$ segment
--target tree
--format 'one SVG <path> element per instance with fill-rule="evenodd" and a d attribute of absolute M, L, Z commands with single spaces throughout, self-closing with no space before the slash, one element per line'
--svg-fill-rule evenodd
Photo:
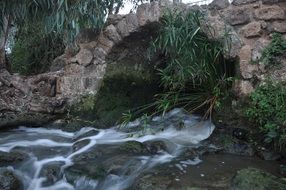
<path fill-rule="evenodd" d="M 67 43 L 72 41 L 82 28 L 100 28 L 104 23 L 106 16 L 115 4 L 118 6 L 122 6 L 123 0 L 0 0 L 0 12 L 1 16 L 0 23 L 0 69 L 8 68 L 5 59 L 5 48 L 10 30 L 13 25 L 15 25 L 19 28 L 36 21 L 44 23 L 44 28 L 47 33 L 54 32 L 64 34 L 64 38 Z"/>

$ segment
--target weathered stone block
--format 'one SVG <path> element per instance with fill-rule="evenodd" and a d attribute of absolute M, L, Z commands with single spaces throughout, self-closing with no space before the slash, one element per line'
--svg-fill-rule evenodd
<path fill-rule="evenodd" d="M 111 50 L 115 43 L 112 41 L 107 38 L 109 37 L 107 37 L 102 33 L 101 33 L 98 39 L 99 44 L 98 47 L 100 47 L 107 53 L 109 53 Z"/>
<path fill-rule="evenodd" d="M 252 50 L 251 46 L 247 45 L 246 45 L 242 47 L 239 54 L 240 61 L 239 66 L 241 76 L 245 79 L 251 79 L 253 77 L 253 73 L 256 71 L 258 71 L 258 66 L 253 64 L 251 64 L 251 56 Z"/>
<path fill-rule="evenodd" d="M 92 52 L 87 49 L 81 49 L 79 53 L 73 58 L 72 58 L 71 62 L 76 62 L 81 65 L 86 66 L 90 64 L 93 58 L 93 56 Z"/>
<path fill-rule="evenodd" d="M 253 3 L 259 1 L 257 0 L 233 0 L 232 4 L 235 5 L 240 5 Z"/>
<path fill-rule="evenodd" d="M 230 4 L 228 0 L 215 0 L 211 3 L 210 3 L 208 7 L 210 8 L 208 9 L 216 9 L 218 10 L 227 8 Z"/>
<path fill-rule="evenodd" d="M 159 3 L 157 1 L 153 1 L 155 2 L 143 4 L 139 6 L 136 13 L 138 20 L 139 25 L 142 26 L 149 22 L 154 22 L 159 21 L 160 15 L 161 15 Z"/>
<path fill-rule="evenodd" d="M 116 26 L 117 30 L 121 36 L 123 38 L 129 35 L 128 28 L 125 26 L 127 26 L 126 19 L 124 19 L 119 22 L 118 23 Z"/>
<path fill-rule="evenodd" d="M 104 33 L 106 37 L 107 37 L 115 43 L 117 43 L 121 41 L 122 39 L 121 37 L 117 31 L 117 30 L 115 26 L 111 24 L 112 25 L 109 25 L 105 28 Z"/>
<path fill-rule="evenodd" d="M 262 3 L 265 4 L 273 4 L 284 1 L 282 0 L 262 0 Z"/>
<path fill-rule="evenodd" d="M 255 37 L 260 36 L 262 31 L 261 27 L 261 23 L 259 22 L 252 22 L 248 24 L 242 28 L 240 32 L 246 37 L 248 38 L 249 37 Z"/>
<path fill-rule="evenodd" d="M 254 91 L 254 88 L 250 81 L 242 80 L 236 80 L 234 83 L 234 87 L 233 89 L 235 93 L 236 94 L 241 97 L 242 96 L 247 96 L 252 92 Z"/>
<path fill-rule="evenodd" d="M 263 7 L 259 9 L 255 10 L 255 15 L 257 19 L 266 20 L 281 20 L 285 19 L 285 14 L 284 10 L 280 7 L 276 5 L 272 5 L 274 6 L 269 6 Z"/>
<path fill-rule="evenodd" d="M 270 41 L 271 40 L 264 39 L 260 38 L 262 39 L 257 40 L 254 44 L 251 54 L 251 60 L 254 61 L 259 61 L 261 58 L 263 50 L 269 45 Z"/>
<path fill-rule="evenodd" d="M 231 25 L 235 25 L 246 24 L 250 22 L 250 13 L 248 9 L 242 8 L 232 8 L 228 10 L 227 10 L 224 16 L 225 16 L 225 21 Z"/>
<path fill-rule="evenodd" d="M 286 22 L 284 21 L 274 21 L 274 22 L 268 25 L 267 29 L 270 33 L 271 32 L 286 33 Z"/>
<path fill-rule="evenodd" d="M 129 14 L 127 15 L 126 16 L 126 25 L 127 23 L 126 27 L 128 28 L 128 32 L 131 33 L 136 31 L 137 29 L 138 31 L 139 25 L 138 20 L 136 15 L 134 14 Z"/>

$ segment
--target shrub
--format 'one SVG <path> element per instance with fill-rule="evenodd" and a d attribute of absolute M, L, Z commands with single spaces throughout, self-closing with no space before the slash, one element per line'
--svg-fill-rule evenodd
<path fill-rule="evenodd" d="M 285 86 L 281 83 L 275 83 L 269 80 L 264 84 L 259 86 L 250 96 L 250 102 L 246 111 L 246 116 L 260 126 L 260 130 L 265 136 L 265 142 L 273 144 L 276 147 L 280 149 L 286 145 L 286 90 Z"/>
<path fill-rule="evenodd" d="M 164 93 L 157 95 L 157 101 L 155 102 L 155 106 L 158 111 L 164 112 L 178 106 L 183 107 L 190 111 L 195 111 L 206 107 L 205 115 L 209 117 L 215 107 L 220 105 L 221 100 L 226 96 L 226 93 L 231 81 L 229 80 L 231 76 L 230 67 L 225 61 L 223 55 L 223 45 L 216 41 L 210 41 L 206 35 L 201 31 L 201 23 L 205 16 L 199 11 L 194 11 L 187 13 L 182 12 L 176 13 L 170 11 L 165 14 L 162 20 L 159 36 L 154 41 L 150 49 L 151 55 L 154 53 L 160 53 L 164 55 L 166 59 L 166 61 L 162 68 L 158 70 L 161 80 L 161 84 L 165 89 Z"/>
<path fill-rule="evenodd" d="M 277 33 L 274 33 L 272 37 L 272 40 L 270 44 L 263 50 L 261 59 L 264 64 L 268 65 L 276 63 L 275 58 L 284 54 L 285 52 L 286 54 L 286 41 L 281 34 Z"/>
<path fill-rule="evenodd" d="M 60 55 L 64 52 L 65 47 L 63 43 L 62 37 L 54 33 L 48 34 L 45 33 L 39 23 L 34 25 L 30 25 L 17 31 L 16 37 L 15 44 L 12 50 L 10 57 L 12 72 L 16 72 L 21 74 L 28 75 L 42 73 L 48 70 L 50 65 L 54 58 Z"/>

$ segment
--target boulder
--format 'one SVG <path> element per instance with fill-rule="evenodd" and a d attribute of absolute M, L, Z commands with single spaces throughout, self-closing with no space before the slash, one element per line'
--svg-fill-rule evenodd
<path fill-rule="evenodd" d="M 259 9 L 255 10 L 255 15 L 257 19 L 264 20 L 284 20 L 285 18 L 285 13 L 283 9 L 277 5 L 272 5 L 274 6 L 269 6 L 263 7 Z"/>
<path fill-rule="evenodd" d="M 237 172 L 236 176 L 233 179 L 231 183 L 231 190 L 248 190 L 255 189 L 264 190 L 273 189 L 278 190 L 282 190 L 286 189 L 286 181 L 279 178 L 271 174 L 265 172 L 261 170 L 254 168 L 246 168 L 248 169 L 243 169 Z"/>
<path fill-rule="evenodd" d="M 23 185 L 21 181 L 15 173 L 11 170 L 6 169 L 2 168 L 0 170 L 0 189 L 3 190 L 23 190 Z"/>
<path fill-rule="evenodd" d="M 218 10 L 227 8 L 230 4 L 228 0 L 215 0 L 211 2 L 208 7 L 210 9 L 216 9 Z"/>

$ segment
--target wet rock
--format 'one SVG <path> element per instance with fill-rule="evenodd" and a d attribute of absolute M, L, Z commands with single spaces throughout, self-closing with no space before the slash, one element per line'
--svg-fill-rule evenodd
<path fill-rule="evenodd" d="M 85 140 L 78 141 L 74 144 L 73 144 L 72 148 L 74 152 L 78 150 L 87 145 L 90 141 L 89 139 L 85 139 Z"/>
<path fill-rule="evenodd" d="M 240 142 L 242 143 L 237 143 L 231 144 L 227 146 L 224 148 L 224 152 L 227 153 L 236 155 L 247 156 L 253 156 L 254 154 L 254 150 L 251 145 L 247 144 L 248 143 L 244 143 Z"/>
<path fill-rule="evenodd" d="M 72 183 L 77 179 L 81 177 L 85 176 L 92 179 L 98 179 L 103 178 L 107 174 L 104 168 L 100 165 L 98 165 L 95 161 L 91 161 L 91 160 L 89 161 L 85 161 L 77 162 L 72 166 L 71 166 L 65 170 L 65 176 L 68 182 Z"/>
<path fill-rule="evenodd" d="M 137 154 L 142 153 L 146 153 L 148 152 L 146 148 L 142 143 L 135 141 L 129 141 L 119 146 L 119 148 L 120 152 Z"/>
<path fill-rule="evenodd" d="M 259 152 L 259 156 L 263 159 L 269 161 L 279 160 L 281 157 L 280 155 L 276 153 L 271 151 L 268 151 L 264 150 L 266 151 L 261 151 Z"/>
<path fill-rule="evenodd" d="M 286 165 L 281 164 L 280 167 L 280 174 L 284 177 L 286 177 Z"/>
<path fill-rule="evenodd" d="M 43 184 L 44 186 L 48 186 L 53 184 L 55 183 L 62 178 L 61 167 L 64 163 L 56 162 L 54 163 L 49 163 L 48 165 L 44 165 L 44 166 L 41 171 L 40 175 L 45 177 L 46 179 Z"/>
<path fill-rule="evenodd" d="M 247 169 L 243 169 L 237 172 L 236 176 L 233 179 L 231 183 L 231 189 L 234 190 L 248 190 L 255 189 L 264 190 L 273 189 L 278 190 L 282 190 L 286 189 L 286 182 L 273 175 L 270 174 L 258 169 L 253 168 L 249 168 Z"/>
<path fill-rule="evenodd" d="M 13 171 L 6 169 L 2 169 L 4 168 L 0 169 L 0 189 L 3 190 L 23 190 L 23 185 L 19 178 L 15 175 Z"/>
<path fill-rule="evenodd" d="M 87 137 L 91 137 L 96 135 L 100 132 L 99 131 L 95 129 L 91 129 L 91 130 L 87 132 L 80 135 L 77 135 L 75 139 L 74 137 L 74 140 L 77 141 L 83 138 Z"/>
<path fill-rule="evenodd" d="M 9 152 L 10 153 L 0 151 L 0 167 L 9 165 L 13 165 L 18 164 L 24 161 L 29 158 L 28 154 L 24 153 L 26 152 L 19 151 L 15 151 Z"/>
<path fill-rule="evenodd" d="M 143 190 L 159 190 L 168 189 L 168 186 L 172 183 L 172 179 L 169 178 L 171 177 L 165 176 L 156 176 L 154 177 L 153 175 L 149 174 L 150 175 L 146 175 L 140 178 L 132 188 L 132 189 Z"/>
<path fill-rule="evenodd" d="M 167 147 L 165 143 L 166 142 L 160 141 L 146 141 L 148 142 L 144 142 L 145 147 L 146 146 L 148 150 L 151 154 L 155 154 L 161 151 L 167 151 Z"/>

